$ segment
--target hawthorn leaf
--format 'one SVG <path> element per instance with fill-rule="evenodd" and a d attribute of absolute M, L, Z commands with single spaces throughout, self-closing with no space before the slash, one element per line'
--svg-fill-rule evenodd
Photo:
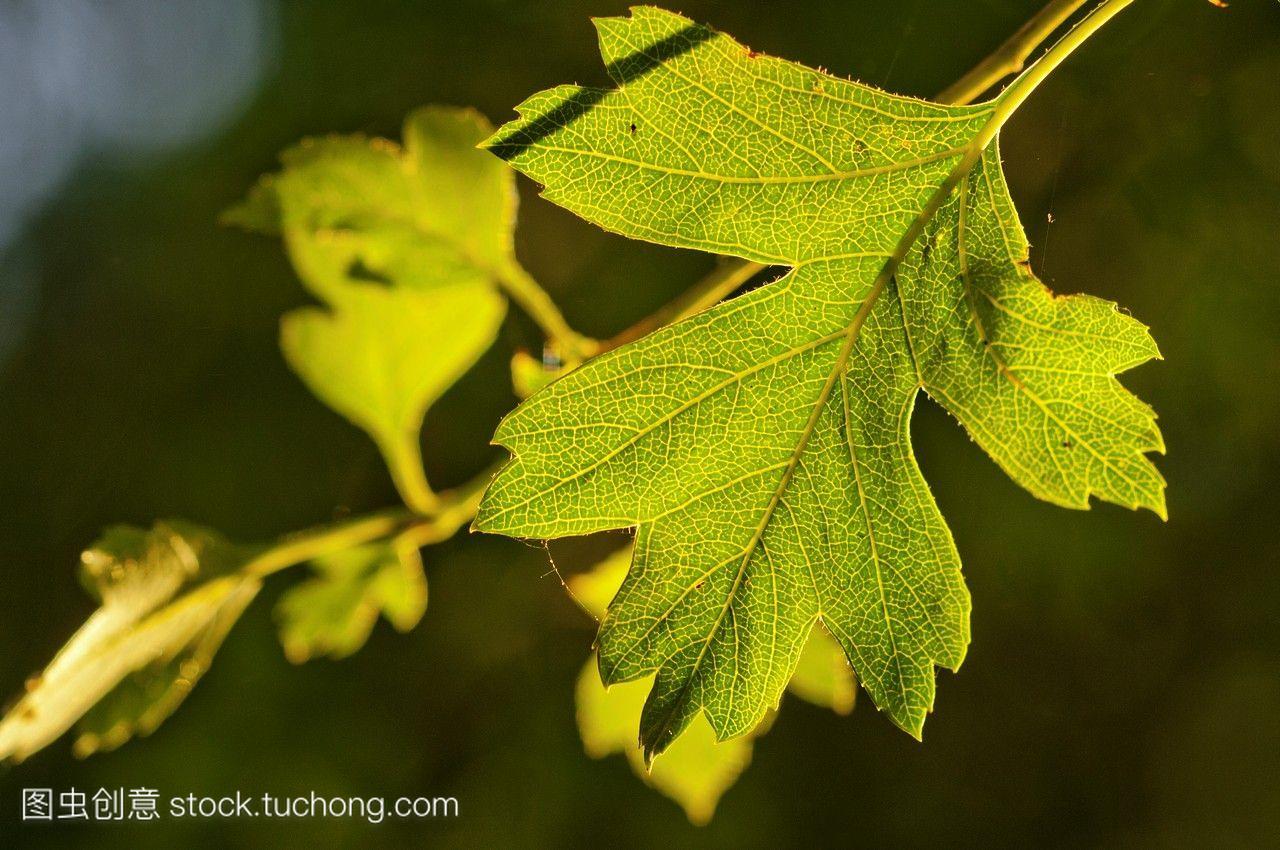
<path fill-rule="evenodd" d="M 1121 387 L 1115 374 L 1159 355 L 1145 327 L 1098 298 L 1054 296 L 1029 272 L 1024 237 L 1000 169 L 998 130 L 1064 53 L 1026 71 L 992 102 L 951 107 L 894 95 L 762 54 L 671 12 L 638 7 L 628 16 L 595 22 L 613 88 L 560 87 L 531 97 L 485 145 L 543 186 L 544 196 L 608 230 L 665 245 L 698 249 L 790 268 L 781 279 L 594 359 L 535 394 L 501 422 L 494 439 L 513 454 L 484 497 L 475 528 L 522 537 L 555 537 L 637 526 L 633 566 L 599 629 L 600 668 L 606 685 L 657 676 L 642 713 L 641 736 L 648 758 L 662 751 L 701 713 L 721 740 L 751 732 L 777 703 L 818 623 L 836 639 L 877 708 L 917 739 L 935 699 L 934 666 L 958 669 L 968 645 L 970 602 L 951 535 L 912 455 L 909 420 L 921 389 L 950 411 L 1013 479 L 1035 496 L 1064 506 L 1087 509 L 1091 497 L 1164 515 L 1164 481 L 1145 453 L 1164 450 L 1152 410 Z"/>
<path fill-rule="evenodd" d="M 82 577 L 102 603 L 41 674 L 29 680 L 26 692 L 0 722 L 0 759 L 22 760 L 53 741 L 84 717 L 74 751 L 81 755 L 116 747 L 135 735 L 147 735 L 172 713 L 203 674 L 224 637 L 261 586 L 257 578 L 236 572 L 256 551 L 230 543 L 216 533 L 181 521 L 158 522 L 149 530 L 121 526 L 110 530 L 82 556 Z"/>
<path fill-rule="evenodd" d="M 631 563 L 633 550 L 631 544 L 618 549 L 603 559 L 588 571 L 572 576 L 568 584 L 573 597 L 586 612 L 599 621 L 603 618 L 622 585 Z"/>
<path fill-rule="evenodd" d="M 474 110 L 432 106 L 416 110 L 405 120 L 402 146 L 388 140 L 357 135 L 308 139 L 281 154 L 283 171 L 262 177 L 244 202 L 224 212 L 223 221 L 282 238 L 301 280 L 317 297 L 332 304 L 339 303 L 350 285 L 375 282 L 418 290 L 471 285 L 477 293 L 492 287 L 501 270 L 515 262 L 513 235 L 517 200 L 511 171 L 474 147 L 493 131 L 487 120 Z"/>
<path fill-rule="evenodd" d="M 796 667 L 788 684 L 788 691 L 801 699 L 842 715 L 851 713 L 856 702 L 857 682 L 843 651 L 838 643 L 822 627 L 814 627 L 800 654 Z"/>
<path fill-rule="evenodd" d="M 580 735 L 588 756 L 602 758 L 615 753 L 624 753 L 635 774 L 646 783 L 681 806 L 692 823 L 702 826 L 710 821 L 720 799 L 750 764 L 754 736 L 744 736 L 719 743 L 710 725 L 701 719 L 648 767 L 637 737 L 640 714 L 653 680 L 649 678 L 604 687 L 594 657 L 583 666 L 575 690 L 576 715 Z M 603 617 L 609 601 L 620 587 L 630 563 L 631 547 L 625 547 L 598 564 L 592 571 L 570 578 L 570 588 L 577 600 L 596 618 Z"/>
<path fill-rule="evenodd" d="M 318 397 L 371 435 L 379 447 L 406 502 L 416 509 L 429 510 L 433 499 L 423 480 L 419 431 L 426 411 L 492 344 L 507 304 L 497 284 L 516 267 L 513 238 L 516 204 L 513 174 L 475 145 L 493 130 L 480 113 L 465 109 L 426 107 L 413 112 L 405 121 L 403 147 L 385 139 L 349 135 L 307 140 L 282 154 L 283 171 L 263 177 L 244 202 L 224 213 L 224 221 L 282 237 L 299 278 L 329 309 L 306 308 L 284 316 L 281 341 L 287 361 Z"/>
<path fill-rule="evenodd" d="M 289 660 L 297 664 L 324 655 L 337 659 L 347 657 L 364 646 L 380 614 L 400 632 L 411 631 L 420 621 L 427 607 L 427 584 L 418 550 L 415 546 L 391 542 L 354 547 L 311 561 L 316 575 L 286 591 L 275 609 L 280 625 L 280 638 Z"/>
<path fill-rule="evenodd" d="M 605 687 L 601 681 L 597 661 L 594 657 L 582 668 L 575 691 L 578 727 L 586 752 L 595 759 L 623 752 L 639 778 L 683 807 L 690 821 L 700 826 L 709 822 L 721 797 L 734 784 L 750 763 L 754 739 L 770 729 L 770 717 L 748 735 L 719 742 L 705 718 L 695 719 L 690 729 L 647 766 L 637 735 L 643 705 L 653 682 L 652 677 Z M 856 687 L 843 652 L 825 632 L 815 628 L 801 655 L 801 661 L 790 683 L 790 691 L 801 698 L 846 715 L 852 708 Z M 600 620 L 625 578 L 632 556 L 630 545 L 610 555 L 590 571 L 570 578 L 569 586 L 575 598 L 591 614 Z"/>
<path fill-rule="evenodd" d="M 660 793 L 678 803 L 694 825 L 704 825 L 711 820 L 720 799 L 751 763 L 753 736 L 744 736 L 721 742 L 704 717 L 693 721 L 687 732 L 647 767 L 642 750 L 636 739 L 636 727 L 653 677 L 613 685 L 606 689 L 600 680 L 595 660 L 589 660 L 580 673 L 575 693 L 578 727 L 587 754 L 593 758 L 602 758 L 615 753 L 623 753 L 637 776 Z"/>
<path fill-rule="evenodd" d="M 416 490 L 422 467 L 420 432 L 426 411 L 491 345 L 505 312 L 505 301 L 494 291 L 473 292 L 467 286 L 440 288 L 426 291 L 362 284 L 348 286 L 341 306 L 332 311 L 321 307 L 300 308 L 284 316 L 281 327 L 281 346 L 286 360 L 317 397 L 367 432 L 378 445 L 401 492 L 416 507 L 423 507 L 426 498 Z"/>

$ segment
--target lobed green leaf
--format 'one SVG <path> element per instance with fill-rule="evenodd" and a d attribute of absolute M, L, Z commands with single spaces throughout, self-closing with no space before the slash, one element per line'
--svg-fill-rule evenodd
<path fill-rule="evenodd" d="M 646 697 L 653 684 L 652 677 L 605 687 L 600 678 L 597 661 L 591 659 L 580 673 L 575 691 L 577 721 L 584 748 L 591 757 L 601 758 L 614 753 L 624 753 L 637 776 L 682 807 L 692 823 L 703 825 L 710 821 L 720 799 L 750 764 L 754 739 L 768 731 L 772 718 L 768 718 L 749 735 L 720 742 L 705 719 L 696 718 L 690 729 L 648 765 L 636 733 Z M 815 629 L 801 656 L 802 660 L 790 683 L 790 691 L 800 697 L 845 715 L 852 709 L 856 685 L 841 650 L 824 632 Z M 602 618 L 623 581 L 631 561 L 631 547 L 625 547 L 599 563 L 593 570 L 570 578 L 569 585 L 574 597 L 591 615 Z"/>
<path fill-rule="evenodd" d="M 362 546 L 338 552 L 312 562 L 316 575 L 293 587 L 283 595 L 277 607 L 281 641 L 288 659 L 297 664 L 322 655 L 337 659 L 349 656 L 364 646 L 380 614 L 400 632 L 410 631 L 420 622 L 427 606 L 427 584 L 417 547 L 390 542 Z"/>
<path fill-rule="evenodd" d="M 589 362 L 531 397 L 503 421 L 494 438 L 514 455 L 486 493 L 475 527 L 522 537 L 551 537 L 638 526 L 633 566 L 599 630 L 600 666 L 606 685 L 656 677 L 639 728 L 648 757 L 661 752 L 702 713 L 721 740 L 751 732 L 778 701 L 818 624 L 836 639 L 878 708 L 916 738 L 935 699 L 934 666 L 959 667 L 968 644 L 970 603 L 954 544 L 911 451 L 910 422 L 917 394 L 924 389 L 957 417 L 986 451 L 1033 495 L 1070 507 L 1087 507 L 1091 496 L 1164 515 L 1164 483 L 1145 453 L 1163 449 L 1151 409 L 1123 390 L 1114 375 L 1158 355 L 1145 328 L 1098 299 L 1051 296 L 1026 268 L 1026 243 L 1000 172 L 995 136 L 1008 114 L 998 102 L 956 108 L 897 96 L 751 51 L 729 38 L 667 11 L 637 7 L 629 17 L 596 22 L 613 89 L 562 87 L 534 96 L 485 144 L 545 187 L 543 195 L 605 228 L 634 238 L 791 267 L 783 278 Z"/>
<path fill-rule="evenodd" d="M 307 140 L 282 154 L 283 171 L 264 177 L 244 202 L 224 213 L 225 221 L 282 237 L 300 279 L 329 309 L 308 308 L 288 314 L 282 322 L 282 347 L 289 362 L 317 396 L 371 435 L 379 446 L 404 497 L 413 508 L 428 510 L 433 498 L 422 480 L 419 434 L 425 412 L 491 345 L 507 306 L 495 283 L 515 265 L 513 238 L 516 198 L 511 172 L 475 147 L 493 128 L 475 111 L 429 106 L 413 112 L 405 122 L 403 147 L 387 140 L 350 136 Z"/>

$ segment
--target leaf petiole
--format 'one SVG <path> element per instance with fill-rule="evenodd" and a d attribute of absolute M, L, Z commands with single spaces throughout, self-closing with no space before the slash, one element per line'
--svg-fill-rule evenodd
<path fill-rule="evenodd" d="M 598 342 L 572 329 L 557 306 L 548 294 L 519 263 L 511 262 L 494 271 L 498 283 L 507 293 L 541 329 L 550 343 L 556 347 L 565 362 L 576 365 L 597 353 L 600 347 Z"/>
<path fill-rule="evenodd" d="M 376 512 L 360 518 L 291 535 L 259 553 L 241 569 L 245 575 L 261 578 L 310 560 L 361 545 L 391 539 L 419 548 L 446 540 L 475 515 L 482 493 L 496 471 L 494 467 L 483 471 L 455 489 L 437 494 L 434 510 L 426 516 L 401 508 Z"/>

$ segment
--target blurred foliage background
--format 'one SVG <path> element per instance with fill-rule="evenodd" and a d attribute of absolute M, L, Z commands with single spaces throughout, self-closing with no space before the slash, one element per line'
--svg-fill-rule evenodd
<path fill-rule="evenodd" d="M 1034 268 L 1052 287 L 1115 299 L 1152 327 L 1166 358 L 1126 379 L 1163 416 L 1171 521 L 1106 506 L 1078 514 L 1035 502 L 1010 483 L 939 410 L 925 403 L 914 425 L 920 461 L 956 537 L 974 599 L 973 644 L 961 674 L 940 673 L 938 707 L 919 746 L 862 702 L 848 719 L 790 700 L 709 828 L 692 828 L 676 806 L 638 783 L 623 759 L 585 757 L 573 721 L 573 682 L 592 642 L 592 623 L 565 597 L 542 549 L 467 533 L 425 552 L 432 597 L 424 625 L 407 637 L 383 627 L 354 659 L 290 666 L 277 644 L 270 603 L 295 576 L 280 575 L 239 626 L 191 699 L 152 737 L 79 763 L 64 742 L 0 776 L 0 844 L 7 846 L 368 846 L 687 845 L 738 847 L 809 843 L 1152 846 L 1269 845 L 1280 835 L 1280 545 L 1277 541 L 1280 391 L 1280 7 L 1270 0 L 1235 0 L 1223 11 L 1202 0 L 1143 0 L 1076 55 L 1025 107 L 1003 134 L 1008 173 L 1034 248 Z M 404 114 L 421 103 L 474 105 L 499 122 L 529 93 L 561 82 L 605 83 L 587 16 L 622 12 L 612 0 L 559 2 L 67 3 L 0 6 L 0 568 L 0 693 L 15 694 L 93 608 L 74 575 L 78 554 L 106 524 L 182 516 L 251 542 L 395 501 L 373 444 L 310 396 L 277 354 L 278 316 L 306 299 L 277 242 L 218 228 L 214 218 L 302 135 L 358 131 L 395 137 Z M 906 93 L 928 95 L 958 77 L 1038 8 L 1036 0 L 746 4 L 682 1 L 678 9 L 762 50 Z M 524 183 L 518 245 L 522 258 L 583 332 L 608 336 L 667 300 L 711 267 L 710 258 L 610 237 L 544 202 Z M 108 827 L 18 824 L 20 788 L 156 787 L 164 794 L 457 795 L 463 816 L 439 821 L 208 820 Z M 495 456 L 487 436 L 512 404 L 506 358 L 539 338 L 518 314 L 487 358 L 431 412 L 424 440 L 433 482 L 459 483 Z M 574 572 L 620 540 L 554 544 L 557 565 Z"/>

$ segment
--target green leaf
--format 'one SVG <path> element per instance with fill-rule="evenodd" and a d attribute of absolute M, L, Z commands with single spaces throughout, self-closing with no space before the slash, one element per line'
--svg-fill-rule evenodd
<path fill-rule="evenodd" d="M 648 767 L 636 735 L 641 712 L 652 682 L 651 678 L 604 688 L 594 657 L 582 668 L 575 691 L 577 722 L 585 750 L 593 759 L 623 752 L 636 775 L 661 793 L 680 804 L 691 822 L 702 826 L 711 820 L 719 800 L 749 765 L 753 748 L 752 737 L 742 737 L 720 743 L 706 721 L 698 722 Z M 602 618 L 609 602 L 621 585 L 630 561 L 632 547 L 626 547 L 598 564 L 594 570 L 571 578 L 569 587 L 578 601 L 593 615 Z"/>
<path fill-rule="evenodd" d="M 342 305 L 335 313 L 321 308 L 304 308 L 290 313 L 282 320 L 281 345 L 287 361 L 317 397 L 370 434 L 380 449 L 407 503 L 418 509 L 428 509 L 433 498 L 422 483 L 420 433 L 425 413 L 433 402 L 461 376 L 492 343 L 505 311 L 505 301 L 493 291 L 475 292 L 466 286 L 417 291 L 366 284 L 349 286 Z"/>
<path fill-rule="evenodd" d="M 600 678 L 597 661 L 593 658 L 583 667 L 575 691 L 578 727 L 586 752 L 596 759 L 615 753 L 624 753 L 638 777 L 681 805 L 692 822 L 701 826 L 711 820 L 719 800 L 749 765 L 754 739 L 768 730 L 770 722 L 768 718 L 749 735 L 718 742 L 713 729 L 701 717 L 650 765 L 646 765 L 637 734 L 643 706 L 653 682 L 652 677 L 605 687 Z M 789 687 L 799 697 L 845 714 L 851 710 L 856 686 L 842 651 L 821 629 L 813 630 Z M 625 578 L 633 554 L 630 545 L 609 556 L 590 571 L 570 578 L 569 587 L 575 598 L 592 615 L 601 619 Z"/>
<path fill-rule="evenodd" d="M 469 284 L 483 292 L 514 259 L 513 235 L 517 198 L 511 173 L 474 146 L 493 130 L 485 118 L 473 110 L 427 106 L 412 113 L 404 123 L 403 147 L 386 139 L 348 136 L 309 139 L 282 154 L 283 171 L 263 177 L 244 202 L 224 212 L 223 221 L 266 233 L 282 235 L 301 279 L 315 295 L 332 304 L 340 303 L 350 285 L 375 282 L 421 290 Z"/>
<path fill-rule="evenodd" d="M 599 677 L 596 661 L 588 661 L 580 673 L 576 689 L 577 720 L 586 753 L 595 759 L 615 753 L 624 753 L 637 776 L 682 807 L 690 821 L 699 826 L 709 822 L 721 797 L 736 781 L 750 763 L 754 741 L 749 735 L 718 743 L 714 730 L 704 719 L 697 719 L 687 732 L 648 767 L 636 738 L 637 723 L 652 681 L 652 677 L 605 688 Z"/>
<path fill-rule="evenodd" d="M 533 396 L 503 421 L 494 439 L 514 454 L 484 497 L 476 528 L 523 537 L 555 537 L 638 525 L 634 563 L 599 632 L 601 670 L 607 685 L 656 676 L 640 730 L 648 756 L 661 751 L 701 712 L 721 739 L 749 733 L 777 702 L 818 622 L 836 638 L 877 707 L 916 738 L 935 699 L 934 665 L 958 668 L 968 645 L 970 603 L 951 536 L 912 455 L 909 420 L 921 388 L 949 410 L 1012 478 L 1036 496 L 1068 507 L 1087 508 L 1091 497 L 1164 514 L 1164 481 L 1144 453 L 1163 449 L 1151 409 L 1125 391 L 1114 375 L 1159 354 L 1144 327 L 1102 300 L 1052 296 L 1028 270 L 1025 240 L 1004 183 L 995 142 L 1001 126 L 1054 65 L 1107 17 L 1102 15 L 989 103 L 955 108 L 892 95 L 749 50 L 727 37 L 660 9 L 639 8 L 629 17 L 596 21 L 613 89 L 562 87 L 536 95 L 519 107 L 520 117 L 486 142 L 490 149 L 545 186 L 544 196 L 609 230 L 666 245 L 700 249 L 791 268 L 783 278 L 587 363 Z"/>
<path fill-rule="evenodd" d="M 423 477 L 419 434 L 425 412 L 492 344 L 507 305 L 496 284 L 517 269 L 513 243 L 516 197 L 511 172 L 475 146 L 493 129 L 483 117 L 471 110 L 428 106 L 411 114 L 404 125 L 404 147 L 387 140 L 352 136 L 308 140 L 282 154 L 283 171 L 264 177 L 242 204 L 225 212 L 224 221 L 282 236 L 295 269 L 310 291 L 329 305 L 331 312 L 311 307 L 288 314 L 282 322 L 282 346 L 290 364 L 321 399 L 371 435 L 380 448 L 407 504 L 420 511 L 431 510 L 435 500 Z"/>
<path fill-rule="evenodd" d="M 186 523 L 158 522 L 150 531 L 128 527 L 111 528 L 82 558 L 84 580 L 102 603 L 42 673 L 28 682 L 27 691 L 0 723 L 0 758 L 23 759 L 62 735 L 83 715 L 82 732 L 74 747 L 79 755 L 116 747 L 134 735 L 148 735 L 176 708 L 204 672 L 226 634 L 260 587 L 257 579 L 235 573 L 253 555 L 253 550 L 231 544 L 218 534 Z"/>
<path fill-rule="evenodd" d="M 312 561 L 316 575 L 292 588 L 282 596 L 277 608 L 281 642 L 290 661 L 300 663 L 324 654 L 336 659 L 352 655 L 365 644 L 380 614 L 399 631 L 406 632 L 415 627 L 425 613 L 427 602 L 427 584 L 417 547 L 392 542 L 359 546 Z"/>

